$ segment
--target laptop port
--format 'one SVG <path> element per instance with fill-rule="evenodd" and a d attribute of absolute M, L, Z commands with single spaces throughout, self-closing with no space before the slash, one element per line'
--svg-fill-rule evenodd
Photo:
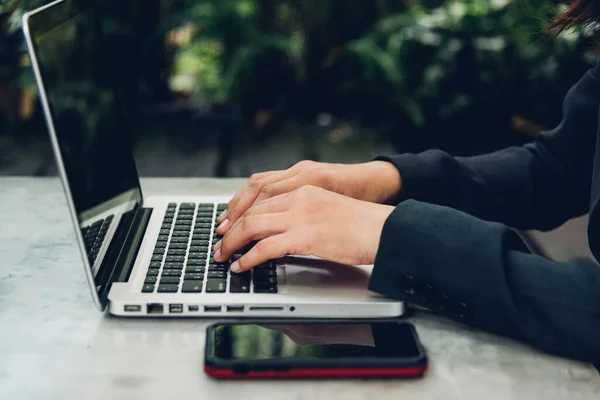
<path fill-rule="evenodd" d="M 284 309 L 283 307 L 271 306 L 256 306 L 248 308 L 251 311 L 283 311 Z"/>
<path fill-rule="evenodd" d="M 227 306 L 227 312 L 243 312 L 244 310 L 244 306 Z"/>
<path fill-rule="evenodd" d="M 141 312 L 141 305 L 125 305 L 124 307 L 124 311 L 127 312 Z"/>
<path fill-rule="evenodd" d="M 172 313 L 182 313 L 183 311 L 183 305 L 181 304 L 170 304 L 169 307 L 169 312 Z"/>
<path fill-rule="evenodd" d="M 221 306 L 205 306 L 204 309 L 205 312 L 220 312 L 222 308 Z"/>
<path fill-rule="evenodd" d="M 199 306 L 195 305 L 192 305 L 188 306 L 188 311 L 191 312 L 198 312 L 199 310 Z"/>
<path fill-rule="evenodd" d="M 147 304 L 147 313 L 150 314 L 163 314 L 164 312 L 164 308 L 163 304 Z"/>

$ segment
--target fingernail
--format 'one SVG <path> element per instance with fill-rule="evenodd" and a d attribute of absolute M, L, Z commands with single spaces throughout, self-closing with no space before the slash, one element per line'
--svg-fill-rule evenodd
<path fill-rule="evenodd" d="M 229 223 L 229 219 L 225 219 L 219 226 L 218 229 L 222 229 L 226 227 Z"/>
<path fill-rule="evenodd" d="M 214 249 L 217 250 L 219 250 L 221 246 L 222 242 L 222 240 L 220 240 L 214 245 Z"/>
<path fill-rule="evenodd" d="M 215 260 L 220 260 L 221 258 L 221 251 L 219 250 L 217 250 L 214 255 Z"/>
<path fill-rule="evenodd" d="M 228 213 L 228 210 L 226 209 L 220 214 L 219 218 L 221 219 L 226 217 Z"/>
<path fill-rule="evenodd" d="M 232 272 L 239 272 L 240 270 L 240 266 L 238 261 L 235 261 L 235 262 L 231 264 L 230 268 Z"/>

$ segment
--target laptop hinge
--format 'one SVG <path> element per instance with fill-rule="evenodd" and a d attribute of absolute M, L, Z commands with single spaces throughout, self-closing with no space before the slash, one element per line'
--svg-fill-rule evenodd
<path fill-rule="evenodd" d="M 96 286 L 100 288 L 99 294 L 100 302 L 104 307 L 108 302 L 108 296 L 111 287 L 114 282 L 127 282 L 130 276 L 148 225 L 152 214 L 152 209 L 138 207 L 122 215 L 122 216 L 112 241 L 96 277 Z"/>

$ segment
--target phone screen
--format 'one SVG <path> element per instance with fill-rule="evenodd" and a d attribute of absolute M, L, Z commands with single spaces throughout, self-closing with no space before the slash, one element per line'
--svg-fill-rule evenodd
<path fill-rule="evenodd" d="M 231 362 L 253 360 L 286 360 L 307 361 L 325 359 L 367 359 L 380 358 L 390 359 L 417 358 L 421 352 L 411 325 L 392 322 L 385 323 L 345 324 L 290 324 L 286 325 L 260 324 L 217 325 L 209 332 L 209 353 L 212 358 Z"/>

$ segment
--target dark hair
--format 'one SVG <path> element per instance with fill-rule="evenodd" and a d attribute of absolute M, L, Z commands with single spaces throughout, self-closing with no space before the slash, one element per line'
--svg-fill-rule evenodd
<path fill-rule="evenodd" d="M 583 28 L 592 26 L 599 22 L 600 22 L 600 0 L 572 0 L 567 9 L 558 15 L 553 19 L 548 27 L 548 30 L 553 37 L 568 29 L 573 28 Z"/>

